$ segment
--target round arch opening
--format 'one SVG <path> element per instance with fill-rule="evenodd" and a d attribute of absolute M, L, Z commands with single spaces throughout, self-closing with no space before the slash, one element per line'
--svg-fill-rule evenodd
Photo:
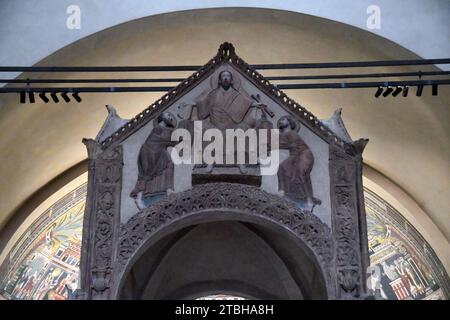
<path fill-rule="evenodd" d="M 150 238 L 143 244 L 130 261 L 121 277 L 117 298 L 122 299 L 194 299 L 216 295 L 240 297 L 247 299 L 327 299 L 328 295 L 324 272 L 312 253 L 297 239 L 275 224 L 247 218 L 229 212 L 220 214 L 206 213 L 201 218 L 192 216 L 187 218 L 175 228 L 169 228 Z"/>

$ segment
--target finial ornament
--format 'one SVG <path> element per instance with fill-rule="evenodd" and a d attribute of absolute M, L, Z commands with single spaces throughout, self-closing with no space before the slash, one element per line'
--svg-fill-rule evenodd
<path fill-rule="evenodd" d="M 235 57 L 235 50 L 234 46 L 230 43 L 229 42 L 225 42 L 221 44 L 218 51 L 218 54 L 224 58 L 230 58 Z"/>

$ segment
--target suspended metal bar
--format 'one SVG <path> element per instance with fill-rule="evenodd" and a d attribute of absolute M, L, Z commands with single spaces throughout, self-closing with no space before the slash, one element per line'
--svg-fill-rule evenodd
<path fill-rule="evenodd" d="M 305 76 L 268 76 L 264 78 L 270 81 L 277 80 L 315 80 L 338 79 L 367 78 L 394 77 L 407 77 L 440 76 L 450 75 L 450 71 L 441 71 L 423 72 L 419 71 L 417 72 L 407 72 L 385 73 L 352 74 L 319 75 Z M 134 78 L 136 79 L 128 78 L 122 79 L 0 79 L 0 83 L 19 83 L 23 84 L 44 83 L 150 83 L 173 82 L 181 82 L 185 78 Z"/>
<path fill-rule="evenodd" d="M 42 67 L 34 66 L 30 67 L 22 66 L 0 66 L 0 72 L 144 72 L 167 71 L 196 71 L 203 66 L 187 65 L 184 66 L 89 66 L 60 66 Z M 406 60 L 394 60 L 372 61 L 348 62 L 313 63 L 301 63 L 279 64 L 260 64 L 252 65 L 253 68 L 261 70 L 278 69 L 302 69 L 335 68 L 373 67 L 392 66 L 434 65 L 445 64 L 450 64 L 450 58 L 442 59 L 428 59 Z"/>
<path fill-rule="evenodd" d="M 143 72 L 166 71 L 195 71 L 201 68 L 203 66 L 88 66 L 90 67 L 82 66 L 75 66 L 71 67 L 63 66 L 43 67 L 39 67 L 33 66 L 34 67 L 16 66 L 4 66 L 0 68 L 0 72 Z"/>
<path fill-rule="evenodd" d="M 128 79 L 0 79 L 0 83 L 23 83 L 27 84 L 38 83 L 151 83 L 172 82 L 180 82 L 186 79 L 184 78 L 169 78 L 137 79 L 133 79 Z"/>
<path fill-rule="evenodd" d="M 322 75 L 300 76 L 279 76 L 265 77 L 265 79 L 273 81 L 274 80 L 316 80 L 339 79 L 366 78 L 399 77 L 411 77 L 434 76 L 441 76 L 450 75 L 450 71 L 436 71 L 426 72 L 419 71 L 415 72 L 406 72 L 384 73 L 376 73 L 354 74 L 334 74 Z"/>
<path fill-rule="evenodd" d="M 416 86 L 423 85 L 421 86 L 438 85 L 450 85 L 450 79 L 446 80 L 422 80 L 400 81 L 369 82 L 357 82 L 335 83 L 318 83 L 296 84 L 286 84 L 276 85 L 277 88 L 289 90 L 290 89 L 341 89 L 362 88 L 385 87 L 393 87 L 398 86 L 402 87 L 407 86 Z"/>
<path fill-rule="evenodd" d="M 431 59 L 409 60 L 396 60 L 374 61 L 350 62 L 342 62 L 320 63 L 308 63 L 286 64 L 275 64 L 253 65 L 254 68 L 259 69 L 294 69 L 337 68 L 344 68 L 367 67 L 399 66 L 427 65 L 450 64 L 450 59 L 448 58 L 446 59 Z"/>
<path fill-rule="evenodd" d="M 356 82 L 334 83 L 318 83 L 296 84 L 283 84 L 275 85 L 276 88 L 281 89 L 336 89 L 359 88 L 365 88 L 395 86 L 414 86 L 443 85 L 450 85 L 450 79 L 448 80 L 421 80 L 399 81 L 369 82 Z M 31 92 L 39 93 L 42 92 L 50 92 L 58 93 L 67 92 L 71 93 L 75 92 L 79 93 L 122 92 L 167 92 L 175 87 L 146 86 L 138 87 L 32 87 L 26 86 L 28 87 L 6 87 L 0 88 L 0 93 L 8 93 Z"/>
<path fill-rule="evenodd" d="M 65 92 L 70 93 L 101 93 L 124 92 L 165 92 L 170 90 L 175 87 L 155 86 L 147 87 L 141 86 L 143 87 L 16 87 L 0 88 L 0 93 L 34 92 L 37 93 L 44 92 L 53 93 L 61 93 Z"/>

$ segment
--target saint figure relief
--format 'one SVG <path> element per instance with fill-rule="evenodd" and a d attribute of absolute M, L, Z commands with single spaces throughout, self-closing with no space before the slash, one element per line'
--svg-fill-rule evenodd
<path fill-rule="evenodd" d="M 191 107 L 188 118 L 192 118 L 192 111 L 196 108 L 198 120 L 204 120 L 203 129 L 216 128 L 223 131 L 225 137 L 225 129 L 239 129 L 246 130 L 255 126 L 256 120 L 256 115 L 250 111 L 254 108 L 261 108 L 266 107 L 261 103 L 253 99 L 244 91 L 239 89 L 240 85 L 240 81 L 238 77 L 233 78 L 233 73 L 228 70 L 224 70 L 219 73 L 216 84 L 214 77 L 212 80 L 212 89 L 205 91 L 196 98 L 194 103 L 181 105 L 179 108 Z M 242 173 L 245 173 L 245 167 L 242 163 L 239 168 Z M 208 170 L 210 173 L 213 169 L 213 165 L 208 165 Z"/>
<path fill-rule="evenodd" d="M 137 183 L 129 196 L 139 201 L 146 197 L 163 193 L 169 193 L 173 192 L 174 165 L 169 154 L 168 147 L 176 145 L 179 142 L 171 141 L 171 135 L 176 126 L 177 121 L 174 115 L 169 112 L 164 112 L 156 118 L 155 125 L 150 134 L 142 146 L 139 153 L 138 160 L 138 176 Z M 138 205 L 140 208 L 142 205 Z"/>
<path fill-rule="evenodd" d="M 314 198 L 312 184 L 310 175 L 314 164 L 314 157 L 312 151 L 304 141 L 299 136 L 298 131 L 301 125 L 289 116 L 282 116 L 279 120 L 277 125 L 280 131 L 279 149 L 289 149 L 289 157 L 280 164 L 278 171 L 278 180 L 280 192 L 297 203 L 302 208 L 311 211 L 315 205 L 322 203 L 319 199 Z"/>
<path fill-rule="evenodd" d="M 244 92 L 239 91 L 236 87 L 231 71 L 225 70 L 218 75 L 218 86 L 209 91 L 206 91 L 197 98 L 194 106 L 197 108 L 198 119 L 203 120 L 209 117 L 209 123 L 216 128 L 223 130 L 228 129 L 234 129 L 241 128 L 245 130 L 253 125 L 254 120 L 248 115 L 251 107 L 257 107 L 257 102 L 253 100 Z"/>

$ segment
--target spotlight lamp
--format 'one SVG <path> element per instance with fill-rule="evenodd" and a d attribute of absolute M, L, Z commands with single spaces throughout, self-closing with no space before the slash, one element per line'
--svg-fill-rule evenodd
<path fill-rule="evenodd" d="M 59 101 L 58 96 L 57 98 L 56 92 L 52 92 L 51 95 L 52 98 L 55 103 L 58 103 Z"/>
<path fill-rule="evenodd" d="M 419 97 L 422 95 L 423 89 L 424 86 L 420 84 L 420 85 L 417 86 L 416 96 L 420 96 Z"/>
<path fill-rule="evenodd" d="M 389 86 L 385 91 L 383 94 L 384 97 L 386 97 L 394 90 L 393 87 Z"/>
<path fill-rule="evenodd" d="M 45 92 L 43 92 L 39 94 L 39 97 L 46 103 L 50 102 L 49 101 L 48 97 L 45 95 Z"/>
<path fill-rule="evenodd" d="M 395 90 L 392 94 L 392 96 L 396 97 L 403 89 L 401 88 L 403 87 L 397 86 Z"/>
<path fill-rule="evenodd" d="M 79 103 L 82 101 L 81 97 L 80 97 L 78 92 L 76 92 L 72 94 L 73 98 Z"/>
<path fill-rule="evenodd" d="M 383 91 L 383 87 L 379 86 L 375 94 L 375 97 L 378 98 L 380 96 Z"/>
<path fill-rule="evenodd" d="M 31 92 L 28 92 L 29 99 L 30 103 L 35 103 L 35 100 L 34 93 L 30 91 Z"/>
<path fill-rule="evenodd" d="M 23 104 L 24 104 L 26 100 L 26 96 L 25 92 L 20 92 L 20 103 Z"/>
<path fill-rule="evenodd" d="M 61 93 L 62 98 L 66 101 L 65 102 L 69 103 L 70 101 L 70 99 L 66 92 L 62 92 L 64 93 Z"/>
<path fill-rule="evenodd" d="M 438 94 L 438 86 L 437 84 L 433 84 L 432 87 L 432 94 L 433 96 L 437 96 Z"/>
<path fill-rule="evenodd" d="M 406 85 L 403 89 L 402 97 L 403 95 L 403 97 L 407 97 L 409 89 L 408 85 L 407 87 Z"/>

